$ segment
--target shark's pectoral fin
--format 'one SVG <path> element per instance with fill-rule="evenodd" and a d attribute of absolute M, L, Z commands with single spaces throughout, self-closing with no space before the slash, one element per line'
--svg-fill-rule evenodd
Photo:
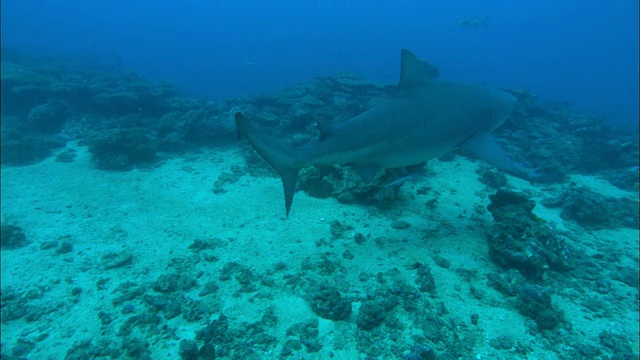
<path fill-rule="evenodd" d="M 375 174 L 379 169 L 379 166 L 368 164 L 355 164 L 352 166 L 355 172 L 360 176 L 362 180 L 366 182 L 370 182 L 373 178 Z"/>
<path fill-rule="evenodd" d="M 497 168 L 513 175 L 527 179 L 531 177 L 530 172 L 517 165 L 488 131 L 483 131 L 475 134 L 463 142 L 460 146 L 493 165 Z"/>

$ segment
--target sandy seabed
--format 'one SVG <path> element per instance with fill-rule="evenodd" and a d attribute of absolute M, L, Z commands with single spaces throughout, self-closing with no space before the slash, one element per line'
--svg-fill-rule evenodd
<path fill-rule="evenodd" d="M 235 322 L 258 322 L 269 307 L 279 321 L 270 331 L 282 343 L 287 337 L 287 329 L 303 320 L 318 319 L 320 352 L 298 358 L 361 359 L 356 344 L 358 301 L 354 302 L 354 312 L 348 321 L 333 321 L 320 318 L 311 309 L 302 292 L 283 286 L 276 273 L 274 285 L 260 287 L 253 293 L 240 291 L 237 281 L 218 281 L 224 265 L 235 261 L 256 274 L 272 274 L 277 264 L 286 263 L 288 271 L 301 269 L 302 263 L 315 263 L 328 256 L 339 264 L 339 280 L 350 291 L 341 295 L 359 300 L 368 292 L 370 284 L 361 278 L 363 273 L 375 275 L 395 271 L 410 284 L 416 272 L 410 266 L 417 262 L 429 265 L 436 284 L 437 300 L 444 303 L 449 314 L 466 322 L 476 313 L 485 339 L 473 348 L 474 358 L 517 358 L 517 354 L 489 346 L 490 340 L 506 335 L 531 347 L 528 359 L 558 359 L 542 338 L 527 331 L 526 318 L 517 312 L 503 295 L 486 284 L 486 273 L 503 271 L 490 259 L 485 233 L 492 220 L 486 209 L 492 191 L 481 184 L 475 171 L 480 164 L 459 156 L 449 162 L 433 161 L 428 164 L 436 176 L 417 179 L 401 187 L 402 204 L 387 212 L 369 206 L 340 204 L 334 199 L 317 199 L 298 192 L 289 219 L 285 219 L 281 183 L 277 177 L 253 177 L 246 173 L 214 193 L 214 184 L 220 174 L 245 165 L 239 149 L 210 150 L 167 160 L 152 168 L 110 173 L 93 168 L 87 148 L 71 144 L 79 156 L 71 163 L 55 162 L 55 156 L 35 165 L 2 168 L 2 222 L 22 227 L 30 244 L 22 248 L 2 251 L 2 290 L 34 291 L 33 304 L 47 309 L 35 320 L 2 321 L 2 354 L 10 354 L 17 341 L 29 340 L 35 344 L 26 359 L 63 359 L 73 344 L 113 336 L 126 319 L 122 303 L 114 304 L 118 286 L 128 281 L 148 285 L 176 266 L 196 274 L 198 286 L 185 293 L 217 309 L 209 318 L 190 323 L 179 316 L 165 321 L 175 336 L 154 338 L 149 346 L 153 359 L 177 359 L 180 339 L 194 339 L 197 331 L 221 313 Z M 563 312 L 581 340 L 599 347 L 598 336 L 604 329 L 638 339 L 637 289 L 614 281 L 611 289 L 620 305 L 613 314 L 597 316 L 570 290 L 553 294 L 554 304 Z M 637 266 L 638 230 L 630 229 L 587 231 L 560 218 L 558 210 L 536 206 L 535 213 L 601 254 L 613 249 L 628 255 L 620 259 L 620 265 Z M 575 175 L 571 180 L 609 196 L 631 196 L 598 178 Z M 221 239 L 223 243 L 209 252 L 209 262 L 189 248 L 197 239 Z M 545 190 L 511 177 L 510 183 L 539 202 Z M 132 258 L 123 266 L 108 269 L 104 264 L 107 254 L 128 254 Z M 51 241 L 72 243 L 72 250 L 66 254 L 42 245 Z M 214 281 L 220 288 L 213 294 L 202 297 L 197 295 L 207 281 Z M 349 229 L 338 239 L 329 231 L 335 219 Z M 485 295 L 480 299 L 470 296 L 468 273 L 472 271 L 473 287 Z M 412 225 L 402 230 L 390 226 L 394 220 L 402 220 Z M 113 313 L 114 322 L 104 325 L 99 313 Z M 276 345 L 263 358 L 276 358 L 281 345 Z M 449 260 L 450 267 L 437 266 L 435 256 Z M 412 336 L 411 320 L 399 317 L 408 324 L 403 336 Z M 425 202 L 437 195 L 438 203 L 435 208 L 425 206 Z M 433 190 L 422 196 L 414 190 L 424 185 Z M 359 232 L 367 241 L 359 245 L 352 239 Z M 631 342 L 632 350 L 637 354 L 639 344 Z M 593 294 L 604 301 L 607 296 Z"/>

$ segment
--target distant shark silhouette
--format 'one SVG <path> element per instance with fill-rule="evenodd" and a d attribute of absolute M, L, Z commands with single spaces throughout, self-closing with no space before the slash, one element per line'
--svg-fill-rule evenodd
<path fill-rule="evenodd" d="M 316 141 L 297 148 L 266 136 L 240 113 L 236 113 L 235 118 L 240 135 L 244 136 L 260 155 L 280 174 L 284 188 L 286 215 L 289 214 L 293 199 L 299 170 L 303 167 L 311 165 L 351 165 L 364 181 L 370 181 L 379 169 L 394 168 L 417 164 L 443 155 L 458 147 L 465 148 L 502 170 L 524 177 L 528 174 L 514 163 L 489 133 L 505 121 L 513 109 L 516 99 L 508 93 L 477 86 L 434 80 L 438 73 L 437 67 L 415 57 L 410 51 L 403 49 L 401 55 L 401 73 L 395 96 L 342 124 L 329 129 Z"/>
<path fill-rule="evenodd" d="M 482 27 L 486 28 L 488 25 L 490 16 L 488 15 L 483 16 L 485 17 L 475 16 L 474 16 L 470 18 L 458 21 L 457 24 L 460 27 L 465 27 L 469 28 L 474 27 Z"/>

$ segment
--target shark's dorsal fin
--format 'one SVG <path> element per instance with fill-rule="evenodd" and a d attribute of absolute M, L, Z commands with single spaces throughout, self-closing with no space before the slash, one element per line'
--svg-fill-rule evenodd
<path fill-rule="evenodd" d="M 408 91 L 420 86 L 425 85 L 433 78 L 437 77 L 439 73 L 437 67 L 424 60 L 419 59 L 408 50 L 403 49 L 401 53 L 401 71 L 400 80 L 397 87 L 397 91 L 400 93 Z"/>

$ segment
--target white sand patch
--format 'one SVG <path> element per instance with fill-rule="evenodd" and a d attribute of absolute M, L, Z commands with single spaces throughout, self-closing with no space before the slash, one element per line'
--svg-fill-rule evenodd
<path fill-rule="evenodd" d="M 280 262 L 297 271 L 306 258 L 315 263 L 325 251 L 342 266 L 340 280 L 347 291 L 342 295 L 356 298 L 364 296 L 372 285 L 359 279 L 362 274 L 373 276 L 396 269 L 407 283 L 414 285 L 415 271 L 410 268 L 416 261 L 428 265 L 436 283 L 437 301 L 444 302 L 449 313 L 468 323 L 472 314 L 477 314 L 487 340 L 506 335 L 534 345 L 536 339 L 527 332 L 524 318 L 511 308 L 504 296 L 487 285 L 486 274 L 500 271 L 490 259 L 484 232 L 493 219 L 486 209 L 491 191 L 477 180 L 476 163 L 460 157 L 448 162 L 432 161 L 429 166 L 436 175 L 406 184 L 401 189 L 403 206 L 386 213 L 366 206 L 340 204 L 334 199 L 315 199 L 300 191 L 296 196 L 289 219 L 284 219 L 284 202 L 280 180 L 272 177 L 253 177 L 245 173 L 236 182 L 223 185 L 225 192 L 214 194 L 214 185 L 219 175 L 245 163 L 237 150 L 214 151 L 205 149 L 199 154 L 167 160 L 155 168 L 125 172 L 105 172 L 93 168 L 86 148 L 71 144 L 79 156 L 74 163 L 58 163 L 51 158 L 29 167 L 2 167 L 2 222 L 16 224 L 24 230 L 30 245 L 21 249 L 2 251 L 2 288 L 44 289 L 41 301 L 49 306 L 59 300 L 65 312 L 55 311 L 30 324 L 19 320 L 1 324 L 3 348 L 10 348 L 18 337 L 45 332 L 49 334 L 30 354 L 34 358 L 62 358 L 73 343 L 83 339 L 98 339 L 106 335 L 97 314 L 102 311 L 120 316 L 121 306 L 114 306 L 115 289 L 126 280 L 147 285 L 167 272 L 173 259 L 195 259 L 184 265 L 200 273 L 199 284 L 213 279 L 220 287 L 215 299 L 205 299 L 234 321 L 257 322 L 271 306 L 279 320 L 273 334 L 282 340 L 291 325 L 317 317 L 310 309 L 301 290 L 291 291 L 282 287 L 278 275 L 275 287 L 260 287 L 256 293 L 241 293 L 237 280 L 219 281 L 218 277 L 225 264 L 237 262 L 262 277 Z M 319 319 L 319 340 L 325 347 L 317 356 L 322 359 L 331 352 L 338 358 L 354 358 L 357 353 L 354 341 L 356 326 L 353 320 L 337 322 Z M 637 230 L 621 229 L 591 233 L 594 243 L 629 247 L 627 261 L 631 265 L 637 252 Z M 590 339 L 613 324 L 603 320 L 586 319 L 582 310 L 570 308 L 571 300 L 554 299 Z M 216 262 L 201 261 L 188 246 L 196 240 L 218 238 L 225 244 L 215 250 Z M 110 270 L 101 268 L 103 256 L 112 252 L 132 254 L 132 265 Z M 189 323 L 178 317 L 169 321 L 179 338 L 190 338 L 207 322 Z M 152 346 L 154 358 L 176 358 L 179 339 L 173 338 Z M 73 243 L 73 252 L 57 255 L 54 249 L 40 250 L 42 242 L 53 241 Z M 626 333 L 637 333 L 637 313 L 630 312 L 619 322 Z M 335 219 L 353 228 L 340 239 L 333 238 L 329 228 Z M 588 177 L 573 178 L 613 195 L 622 193 Z M 548 220 L 562 224 L 557 212 L 538 205 L 535 213 Z M 538 201 L 543 191 L 522 181 L 509 178 L 516 188 L 530 190 Z M 464 272 L 474 273 L 472 285 L 485 296 L 480 300 L 473 298 Z M 534 357 L 553 358 L 548 349 L 534 346 Z M 412 226 L 401 230 L 390 227 L 394 220 L 406 220 Z M 447 259 L 451 267 L 436 266 L 435 255 Z M 487 356 L 494 351 L 487 345 L 480 345 L 477 352 Z M 353 238 L 359 232 L 367 241 L 357 245 Z M 414 190 L 427 185 L 431 190 L 421 196 Z M 97 290 L 97 282 L 105 278 L 107 290 Z M 352 261 L 341 257 L 346 250 L 353 254 Z M 198 300 L 199 287 L 188 294 Z M 623 297 L 631 290 L 619 284 Z M 75 298 L 70 292 L 76 287 L 82 290 Z M 434 207 L 425 205 L 431 199 L 438 199 Z"/>

